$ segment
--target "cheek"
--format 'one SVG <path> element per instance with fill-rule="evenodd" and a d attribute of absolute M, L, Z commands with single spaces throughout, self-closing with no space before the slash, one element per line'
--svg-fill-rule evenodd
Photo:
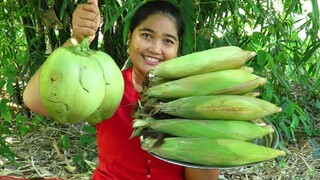
<path fill-rule="evenodd" d="M 169 60 L 177 57 L 177 50 L 176 49 L 173 49 L 166 51 L 165 56 L 166 59 Z"/>

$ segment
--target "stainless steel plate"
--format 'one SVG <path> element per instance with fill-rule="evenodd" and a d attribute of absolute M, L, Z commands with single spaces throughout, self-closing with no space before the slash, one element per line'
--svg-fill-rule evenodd
<path fill-rule="evenodd" d="M 258 120 L 254 121 L 254 123 L 264 125 L 271 125 L 274 130 L 274 133 L 268 135 L 262 138 L 256 139 L 255 138 L 252 142 L 256 144 L 261 145 L 268 147 L 275 148 L 278 146 L 279 140 L 279 135 L 276 128 L 275 127 L 271 122 L 266 119 L 260 119 L 262 120 Z M 262 162 L 257 162 L 255 163 L 238 166 L 226 167 L 210 166 L 200 165 L 183 162 L 167 159 L 159 156 L 153 153 L 149 152 L 151 155 L 159 159 L 169 163 L 177 165 L 191 168 L 206 169 L 229 169 L 245 167 L 260 163 Z M 141 137 L 142 142 L 143 141 L 143 137 Z"/>

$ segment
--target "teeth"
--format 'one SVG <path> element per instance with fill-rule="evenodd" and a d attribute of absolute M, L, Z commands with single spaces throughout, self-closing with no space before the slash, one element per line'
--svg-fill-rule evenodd
<path fill-rule="evenodd" d="M 145 57 L 146 60 L 152 62 L 159 62 L 159 59 L 154 58 L 150 57 Z"/>

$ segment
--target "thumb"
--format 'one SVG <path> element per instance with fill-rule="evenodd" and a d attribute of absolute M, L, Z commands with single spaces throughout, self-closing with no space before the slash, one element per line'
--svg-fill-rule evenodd
<path fill-rule="evenodd" d="M 98 6 L 98 0 L 88 0 L 88 3 L 91 4 L 96 4 L 94 5 Z"/>

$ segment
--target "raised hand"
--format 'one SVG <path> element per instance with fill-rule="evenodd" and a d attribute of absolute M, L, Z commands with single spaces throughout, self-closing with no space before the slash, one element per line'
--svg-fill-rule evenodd
<path fill-rule="evenodd" d="M 88 3 L 78 5 L 73 14 L 72 24 L 73 30 L 73 37 L 80 43 L 84 37 L 85 36 L 89 36 L 89 42 L 90 42 L 94 39 L 96 31 L 97 31 L 100 24 L 100 13 L 97 0 L 88 0 Z"/>

